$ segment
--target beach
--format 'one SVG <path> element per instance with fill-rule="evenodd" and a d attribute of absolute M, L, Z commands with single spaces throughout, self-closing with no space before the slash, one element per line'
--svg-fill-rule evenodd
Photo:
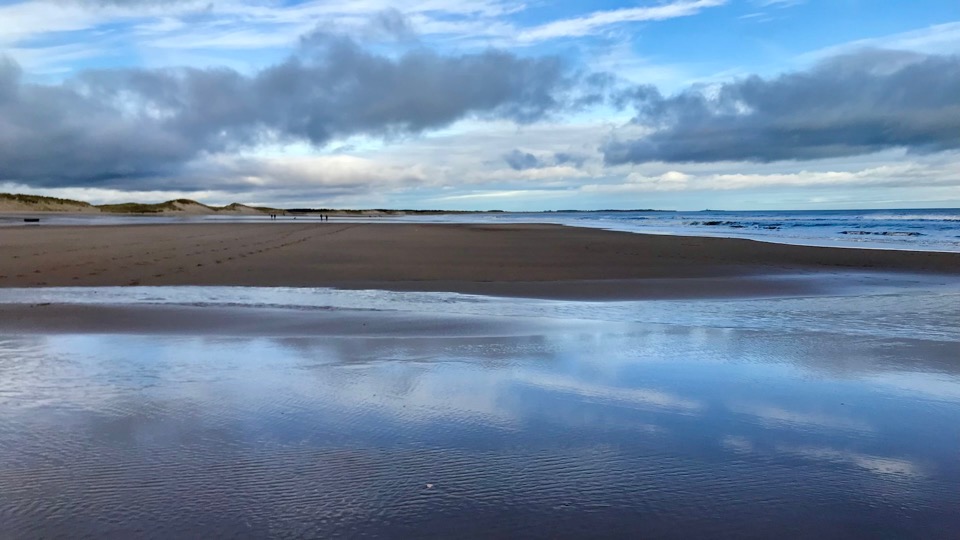
<path fill-rule="evenodd" d="M 3 229 L 0 239 L 0 287 L 219 285 L 364 288 L 398 290 L 440 291 L 555 298 L 599 298 L 704 297 L 796 293 L 816 286 L 816 279 L 799 282 L 772 278 L 800 274 L 816 277 L 842 271 L 903 272 L 955 275 L 960 271 L 960 253 L 947 253 L 805 247 L 735 239 L 647 235 L 540 224 L 512 224 L 290 223 L 220 223 L 105 226 L 93 227 L 23 227 Z"/>
<path fill-rule="evenodd" d="M 646 235 L 540 224 L 464 224 L 330 223 L 211 223 L 10 227 L 0 232 L 0 468 L 0 537 L 338 537 L 342 536 L 583 538 L 649 535 L 664 538 L 877 537 L 951 538 L 960 526 L 956 426 L 960 418 L 960 292 L 960 254 L 805 247 L 737 239 Z"/>

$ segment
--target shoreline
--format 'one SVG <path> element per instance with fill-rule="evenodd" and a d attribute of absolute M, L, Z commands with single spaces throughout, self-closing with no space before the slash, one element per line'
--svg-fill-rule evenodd
<path fill-rule="evenodd" d="M 646 234 L 547 224 L 352 223 L 333 221 L 289 223 L 189 223 L 4 228 L 0 241 L 0 287 L 76 287 L 188 285 L 199 286 L 314 287 L 452 292 L 501 296 L 568 299 L 710 298 L 817 294 L 819 277 L 855 273 L 879 276 L 898 274 L 960 278 L 960 253 L 813 247 L 742 239 Z"/>
<path fill-rule="evenodd" d="M 569 331 L 581 331 L 593 324 L 663 324 L 659 312 L 677 309 L 711 313 L 731 305 L 788 305 L 792 302 L 818 301 L 857 305 L 858 299 L 908 299 L 917 295 L 945 299 L 938 304 L 960 298 L 960 281 L 927 275 L 901 274 L 834 273 L 763 278 L 692 278 L 684 280 L 649 279 L 642 283 L 648 287 L 640 296 L 628 297 L 602 289 L 585 289 L 583 284 L 540 284 L 519 283 L 517 289 L 447 292 L 452 286 L 440 283 L 434 290 L 404 289 L 393 284 L 368 289 L 205 286 L 0 288 L 0 335 L 91 334 L 265 337 L 416 337 L 421 338 L 522 336 L 569 326 Z"/>
<path fill-rule="evenodd" d="M 915 236 L 909 232 L 857 233 L 855 241 L 831 237 L 765 235 L 760 231 L 744 234 L 734 230 L 724 232 L 708 228 L 700 230 L 690 230 L 650 227 L 634 227 L 585 221 L 570 222 L 563 219 L 549 219 L 542 216 L 588 214 L 593 212 L 566 212 L 517 213 L 516 216 L 535 217 L 533 221 L 525 220 L 431 220 L 431 216 L 448 216 L 497 214 L 509 217 L 514 213 L 506 212 L 422 212 L 406 214 L 401 211 L 382 213 L 378 211 L 339 211 L 325 214 L 324 220 L 317 213 L 280 215 L 279 223 L 323 223 L 331 218 L 337 223 L 445 224 L 450 225 L 550 225 L 646 235 L 703 238 L 737 239 L 783 245 L 879 251 L 898 251 L 922 253 L 960 253 L 960 244 L 955 243 L 948 246 L 936 243 L 888 243 L 875 237 Z M 247 224 L 265 222 L 278 223 L 264 214 L 253 214 L 241 212 L 219 212 L 215 214 L 190 212 L 130 213 L 50 212 L 0 212 L 0 229 L 22 227 L 107 226 L 176 224 L 193 223 Z M 43 223 L 24 223 L 22 218 L 37 218 Z M 653 213 L 679 213 L 661 211 Z"/>

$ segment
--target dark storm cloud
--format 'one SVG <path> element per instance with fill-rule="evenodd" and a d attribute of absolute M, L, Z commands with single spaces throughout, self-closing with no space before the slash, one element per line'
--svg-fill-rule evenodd
<path fill-rule="evenodd" d="M 317 32 L 303 38 L 298 50 L 283 62 L 249 76 L 227 69 L 184 69 L 87 71 L 56 86 L 26 83 L 16 63 L 0 60 L 0 181 L 16 181 L 35 186 L 99 185 L 131 187 L 129 179 L 171 174 L 188 161 L 203 154 L 233 150 L 269 140 L 304 140 L 320 146 L 335 138 L 359 134 L 387 137 L 423 132 L 470 116 L 530 122 L 571 106 L 584 98 L 577 88 L 578 76 L 570 72 L 557 57 L 523 58 L 498 50 L 448 57 L 420 48 L 394 58 L 372 54 L 350 39 Z"/>
<path fill-rule="evenodd" d="M 809 71 L 787 74 L 770 80 L 755 76 L 722 85 L 717 89 L 692 89 L 671 97 L 663 97 L 657 89 L 646 85 L 617 96 L 620 102 L 636 107 L 635 123 L 655 129 L 651 135 L 633 140 L 612 140 L 602 148 L 607 164 L 637 163 L 654 161 L 683 162 L 807 160 L 865 154 L 901 146 L 915 152 L 931 152 L 960 148 L 960 56 L 929 56 L 893 51 L 864 51 L 831 59 Z"/>

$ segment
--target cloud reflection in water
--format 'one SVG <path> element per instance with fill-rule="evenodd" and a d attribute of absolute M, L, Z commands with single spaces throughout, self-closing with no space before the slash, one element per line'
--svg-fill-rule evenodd
<path fill-rule="evenodd" d="M 861 525 L 931 537 L 960 526 L 960 475 L 954 434 L 960 415 L 960 368 L 940 357 L 957 342 L 835 332 L 694 326 L 614 322 L 577 332 L 544 330 L 507 336 L 266 338 L 80 335 L 9 336 L 0 342 L 0 532 L 16 536 L 121 534 L 135 530 L 153 538 L 190 534 L 285 535 L 390 534 L 478 537 L 509 533 L 533 536 L 624 535 L 637 530 L 672 537 L 791 534 L 799 527 L 833 536 Z M 770 302 L 756 301 L 757 311 L 773 309 Z"/>

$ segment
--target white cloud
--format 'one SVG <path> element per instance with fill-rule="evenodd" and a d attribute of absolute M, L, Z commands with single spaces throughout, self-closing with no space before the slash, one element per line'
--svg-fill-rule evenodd
<path fill-rule="evenodd" d="M 928 54 L 960 54 L 960 21 L 935 25 L 920 29 L 873 38 L 858 40 L 816 50 L 800 56 L 800 60 L 807 62 L 816 61 L 846 53 L 863 49 L 883 49 L 913 51 Z"/>
<path fill-rule="evenodd" d="M 510 199 L 515 199 L 520 200 L 532 198 L 540 199 L 562 197 L 568 194 L 561 191 L 541 190 L 492 190 L 488 191 L 479 191 L 470 193 L 447 196 L 435 197 L 429 200 L 439 202 L 475 201 L 482 201 Z"/>
<path fill-rule="evenodd" d="M 360 185 L 369 187 L 386 184 L 396 185 L 423 181 L 426 177 L 423 167 L 415 164 L 403 166 L 399 166 L 347 155 L 323 155 L 319 156 L 287 156 L 250 158 L 238 157 L 220 157 L 213 162 L 225 171 L 234 171 L 252 184 L 268 186 L 272 184 L 316 186 L 347 186 Z"/>
<path fill-rule="evenodd" d="M 760 7 L 787 7 L 802 4 L 807 0 L 753 0 L 754 4 Z"/>
<path fill-rule="evenodd" d="M 694 15 L 705 9 L 726 4 L 726 0 L 682 0 L 671 3 L 647 7 L 627 8 L 595 12 L 579 17 L 555 21 L 522 31 L 517 37 L 518 42 L 535 42 L 559 38 L 580 37 L 597 33 L 610 26 L 632 22 L 657 21 Z"/>
<path fill-rule="evenodd" d="M 32 1 L 0 6 L 0 47 L 9 47 L 23 40 L 39 35 L 52 32 L 61 32 L 81 30 L 94 26 L 100 19 L 98 15 L 78 5 L 66 5 L 53 7 L 47 2 Z"/>
<path fill-rule="evenodd" d="M 960 165 L 955 164 L 943 166 L 932 163 L 911 162 L 900 164 L 887 164 L 869 168 L 850 170 L 801 170 L 797 172 L 772 172 L 686 173 L 676 169 L 653 175 L 636 172 L 629 173 L 624 182 L 585 185 L 582 189 L 589 192 L 621 193 L 626 192 L 689 191 L 730 191 L 762 188 L 807 187 L 896 187 L 900 186 L 923 187 L 951 186 L 960 188 Z M 740 169 L 748 171 L 753 167 L 749 164 L 739 164 Z"/>

